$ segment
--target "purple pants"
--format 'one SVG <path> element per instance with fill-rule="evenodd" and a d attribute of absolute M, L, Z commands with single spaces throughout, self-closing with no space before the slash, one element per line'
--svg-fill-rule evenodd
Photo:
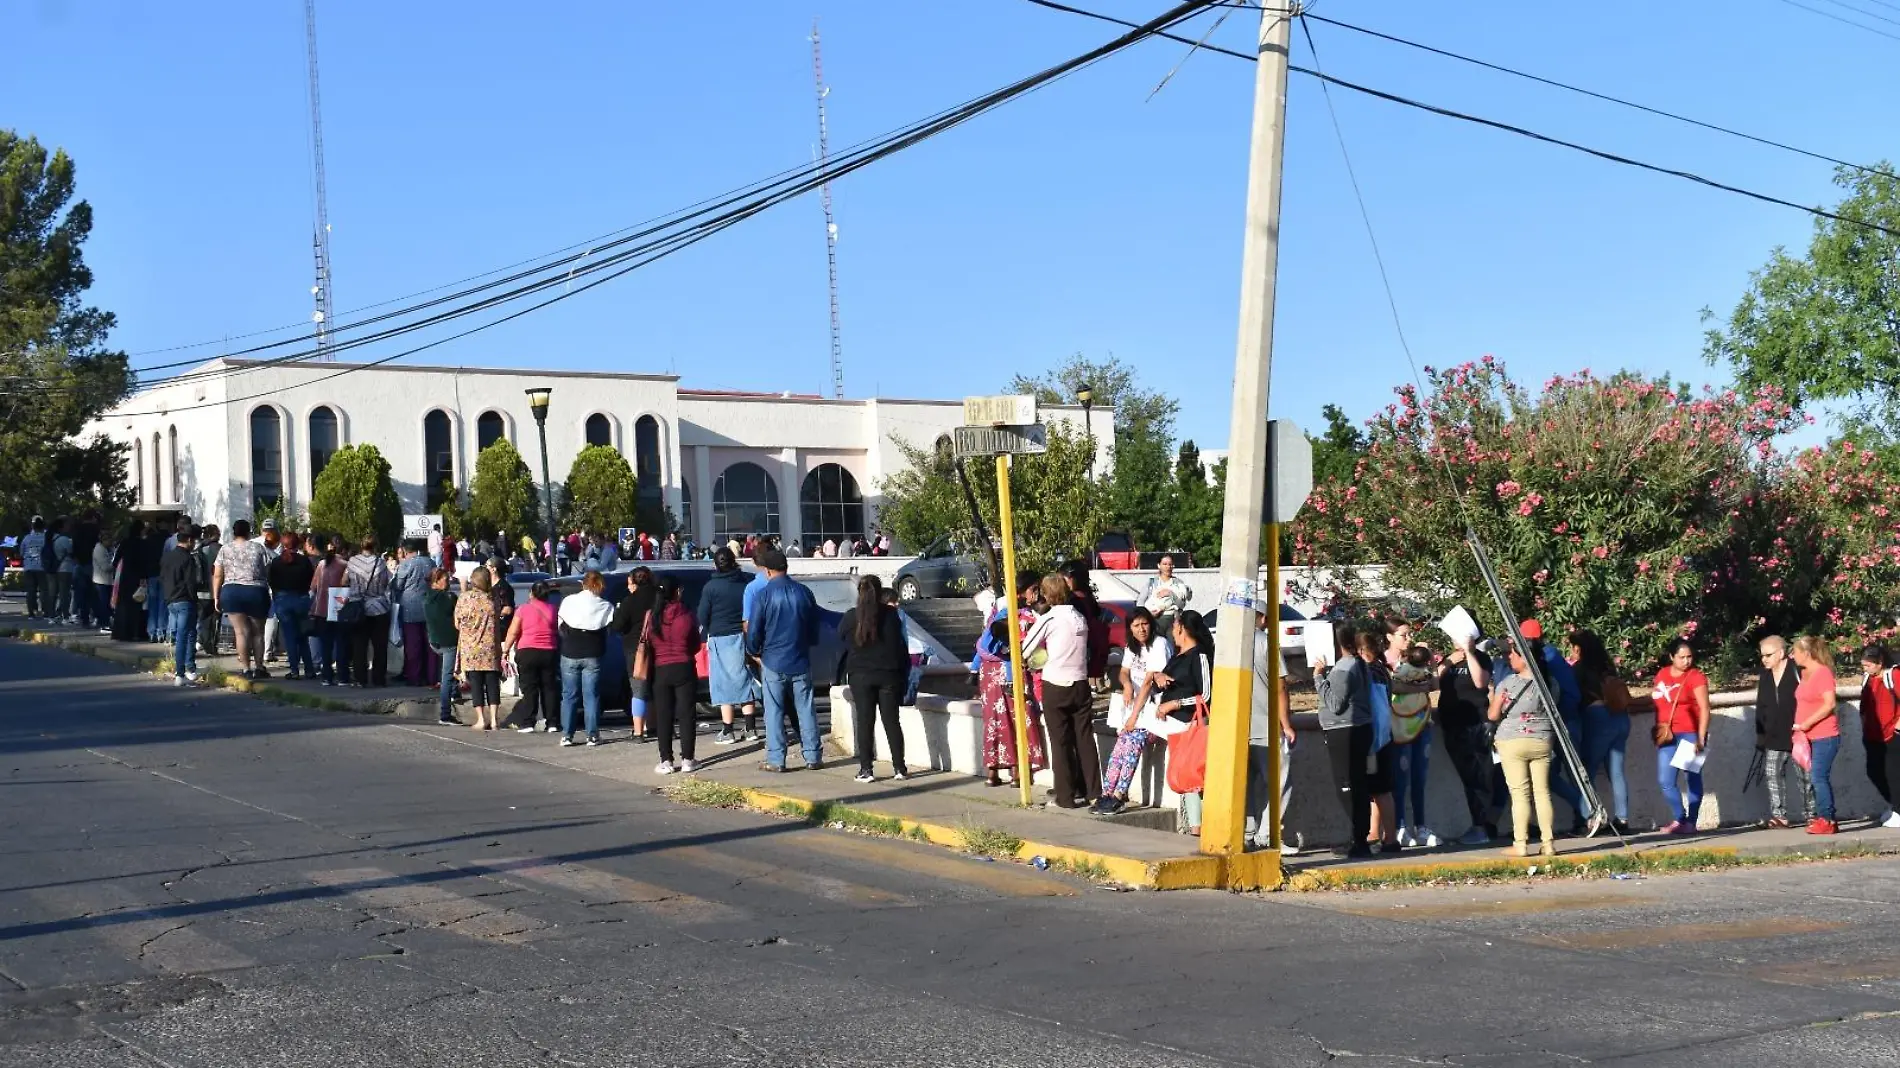
<path fill-rule="evenodd" d="M 403 679 L 411 685 L 436 685 L 439 680 L 439 658 L 427 641 L 426 623 L 422 622 L 410 622 L 405 620 L 401 623 L 403 647 Z"/>

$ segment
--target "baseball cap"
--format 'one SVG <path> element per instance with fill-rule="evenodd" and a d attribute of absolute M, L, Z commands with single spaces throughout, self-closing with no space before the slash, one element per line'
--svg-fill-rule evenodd
<path fill-rule="evenodd" d="M 262 521 L 261 529 L 265 531 L 275 531 L 277 528 L 277 521 L 273 518 L 267 518 Z"/>
<path fill-rule="evenodd" d="M 1532 619 L 1527 619 L 1522 621 L 1519 628 L 1521 637 L 1527 640 L 1541 640 L 1544 636 L 1544 631 L 1539 621 Z"/>

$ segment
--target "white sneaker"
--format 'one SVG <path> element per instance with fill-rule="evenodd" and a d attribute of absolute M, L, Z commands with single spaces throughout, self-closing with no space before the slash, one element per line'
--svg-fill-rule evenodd
<path fill-rule="evenodd" d="M 1280 849 L 1280 854 L 1284 857 L 1291 857 L 1300 855 L 1302 851 L 1302 845 L 1295 841 L 1283 839 Z"/>
<path fill-rule="evenodd" d="M 184 676 L 185 680 L 189 683 L 196 684 L 200 677 L 197 671 L 187 671 Z"/>
<path fill-rule="evenodd" d="M 182 688 L 188 685 L 184 677 L 181 675 L 179 676 L 174 676 L 173 685 L 176 688 Z"/>
<path fill-rule="evenodd" d="M 571 747 L 580 744 L 572 738 L 563 736 L 558 743 L 561 747 Z"/>
<path fill-rule="evenodd" d="M 861 771 L 855 776 L 855 781 L 859 783 L 870 783 L 875 782 L 875 777 L 871 772 L 865 771 Z"/>
<path fill-rule="evenodd" d="M 678 770 L 672 762 L 668 761 L 661 761 L 655 768 L 655 774 L 662 775 L 669 775 L 673 774 Z"/>
<path fill-rule="evenodd" d="M 1885 819 L 1881 821 L 1880 826 L 1889 829 L 1900 829 L 1900 812 L 1892 812 Z"/>
<path fill-rule="evenodd" d="M 1423 848 L 1437 848 L 1444 844 L 1441 838 L 1428 827 L 1413 828 L 1413 840 L 1406 844 Z"/>
<path fill-rule="evenodd" d="M 728 728 L 722 732 L 713 739 L 713 744 L 721 746 L 735 744 L 740 740 L 739 736 Z"/>
<path fill-rule="evenodd" d="M 1410 825 L 1401 825 L 1398 830 L 1397 837 L 1399 844 L 1403 847 L 1410 848 L 1417 847 L 1420 843 Z"/>
<path fill-rule="evenodd" d="M 680 774 L 690 774 L 696 772 L 697 765 L 695 760 L 688 758 L 681 761 L 678 769 Z"/>
<path fill-rule="evenodd" d="M 534 733 L 536 729 L 533 725 L 532 724 L 519 726 L 514 730 L 518 733 Z"/>

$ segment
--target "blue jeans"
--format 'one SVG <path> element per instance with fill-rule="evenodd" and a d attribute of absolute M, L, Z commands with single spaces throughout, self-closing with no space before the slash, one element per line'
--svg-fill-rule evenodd
<path fill-rule="evenodd" d="M 1587 819 L 1590 813 L 1583 798 L 1583 794 L 1570 770 L 1569 762 L 1562 756 L 1560 740 L 1552 738 L 1552 768 L 1550 776 L 1550 788 L 1553 796 L 1562 800 L 1571 807 L 1579 823 Z M 1583 739 L 1583 716 L 1575 712 L 1564 712 L 1563 717 L 1571 743 L 1581 760 L 1584 752 Z"/>
<path fill-rule="evenodd" d="M 1669 744 L 1657 749 L 1659 787 L 1670 809 L 1673 820 L 1693 825 L 1697 822 L 1704 791 L 1703 774 L 1683 772 L 1671 765 L 1678 744 L 1686 741 L 1693 744 L 1696 740 L 1695 733 L 1678 733 Z M 1678 775 L 1687 777 L 1687 794 L 1682 792 L 1678 784 Z"/>
<path fill-rule="evenodd" d="M 809 673 L 781 674 L 762 664 L 761 672 L 764 695 L 764 714 L 767 740 L 766 757 L 768 763 L 783 768 L 787 755 L 784 719 L 788 703 L 796 713 L 804 757 L 808 765 L 817 765 L 823 757 L 818 729 Z"/>
<path fill-rule="evenodd" d="M 431 646 L 440 659 L 441 666 L 439 688 L 439 710 L 441 718 L 446 719 L 452 717 L 451 706 L 456 687 L 455 678 L 455 669 L 457 657 L 457 646 Z"/>
<path fill-rule="evenodd" d="M 1593 778 L 1606 767 L 1612 795 L 1612 813 L 1618 821 L 1628 821 L 1629 791 L 1625 767 L 1627 746 L 1631 728 L 1629 715 L 1612 713 L 1605 704 L 1598 703 L 1585 708 L 1583 722 L 1584 743 L 1580 751 L 1586 772 Z"/>
<path fill-rule="evenodd" d="M 91 628 L 94 624 L 94 614 L 97 602 L 94 592 L 90 566 L 74 573 L 72 577 L 71 597 L 73 606 L 73 614 L 77 617 L 80 627 Z"/>
<path fill-rule="evenodd" d="M 1397 823 L 1402 826 L 1425 827 L 1425 799 L 1431 747 L 1435 730 L 1428 724 L 1413 741 L 1393 747 L 1392 773 L 1392 790 Z M 1407 807 L 1408 793 L 1412 813 L 1411 822 L 1407 825 Z"/>
<path fill-rule="evenodd" d="M 584 706 L 586 735 L 590 740 L 597 739 L 600 708 L 599 682 L 601 659 L 597 657 L 573 658 L 562 656 L 560 660 L 562 683 L 562 706 L 561 721 L 564 738 L 572 739 L 574 732 L 574 715 L 577 699 Z"/>
<path fill-rule="evenodd" d="M 325 620 L 312 620 L 316 631 L 313 639 L 319 646 L 318 664 L 321 668 L 324 680 L 333 683 L 340 680 L 347 684 L 350 680 L 350 658 L 347 633 L 340 622 Z"/>
<path fill-rule="evenodd" d="M 1831 780 L 1831 768 L 1840 748 L 1841 738 L 1837 735 L 1826 738 L 1810 739 L 1812 758 L 1809 774 L 1815 797 L 1815 812 L 1817 817 L 1832 821 L 1836 816 Z"/>
<path fill-rule="evenodd" d="M 113 612 L 112 603 L 113 585 L 109 583 L 101 584 L 96 583 L 91 587 L 96 599 L 94 622 L 99 628 L 108 629 L 112 627 Z"/>
<path fill-rule="evenodd" d="M 196 671 L 196 639 L 197 605 L 196 600 L 166 605 L 173 647 L 174 665 L 174 675 L 180 677 Z"/>
<path fill-rule="evenodd" d="M 271 606 L 272 615 L 278 625 L 279 641 L 285 655 L 288 673 L 298 673 L 301 665 L 303 673 L 315 677 L 317 670 L 309 643 L 303 637 L 311 605 L 311 595 L 280 592 L 273 595 Z"/>
<path fill-rule="evenodd" d="M 170 635 L 168 628 L 170 618 L 167 607 L 164 603 L 159 578 L 147 579 L 146 587 L 147 631 L 152 640 L 169 639 Z"/>

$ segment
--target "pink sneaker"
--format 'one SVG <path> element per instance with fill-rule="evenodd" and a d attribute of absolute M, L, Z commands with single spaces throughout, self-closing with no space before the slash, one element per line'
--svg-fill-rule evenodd
<path fill-rule="evenodd" d="M 1678 834 L 1683 833 L 1684 825 L 1682 821 L 1675 821 L 1659 829 L 1659 833 L 1666 834 Z"/>

